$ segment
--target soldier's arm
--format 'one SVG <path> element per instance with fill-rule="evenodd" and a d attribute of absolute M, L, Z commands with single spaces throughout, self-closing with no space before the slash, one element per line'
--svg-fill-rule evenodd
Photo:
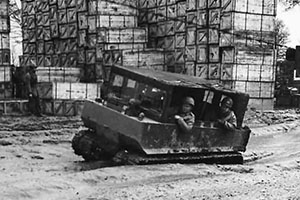
<path fill-rule="evenodd" d="M 193 127 L 195 120 L 195 119 L 194 115 L 190 115 L 192 116 L 188 116 L 184 118 L 179 118 L 178 120 L 178 124 L 183 131 L 187 133 L 191 131 Z"/>
<path fill-rule="evenodd" d="M 232 112 L 231 115 L 230 119 L 224 122 L 224 127 L 229 130 L 234 130 L 237 126 L 237 122 L 235 114 Z"/>

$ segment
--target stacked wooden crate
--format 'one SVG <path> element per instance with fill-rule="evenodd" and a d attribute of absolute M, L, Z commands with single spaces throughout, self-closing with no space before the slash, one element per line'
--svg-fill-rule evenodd
<path fill-rule="evenodd" d="M 96 33 L 92 23 L 82 20 L 82 15 L 86 19 L 93 19 L 95 16 L 88 14 L 92 8 L 87 0 L 43 0 L 39 1 L 27 0 L 22 0 L 22 10 L 23 52 L 21 66 L 25 66 L 36 65 L 39 84 L 38 88 L 40 96 L 42 100 L 42 109 L 45 114 L 66 115 L 73 115 L 80 114 L 80 110 L 82 106 L 82 100 L 89 99 L 95 99 L 100 97 L 100 83 L 96 83 L 98 79 L 102 79 L 102 70 L 96 71 L 96 64 L 95 59 L 96 53 L 95 49 L 96 43 L 93 33 Z M 84 83 L 79 81 L 92 82 L 90 83 Z"/>
<path fill-rule="evenodd" d="M 164 55 L 159 52 L 149 49 L 145 51 L 144 50 L 148 41 L 147 29 L 143 27 L 138 27 L 138 13 L 137 0 L 124 1 L 94 0 L 43 0 L 39 1 L 27 0 L 22 0 L 23 38 L 23 49 L 22 66 L 28 66 L 34 62 L 38 66 L 37 71 L 39 80 L 44 81 L 53 81 L 74 82 L 78 81 L 89 82 L 94 82 L 103 79 L 103 65 L 120 64 L 131 66 L 162 68 L 164 61 Z M 156 58 L 145 62 L 141 59 L 145 57 L 149 57 Z M 123 64 L 123 57 L 127 57 L 126 58 Z M 139 58 L 138 63 L 135 57 Z"/>
<path fill-rule="evenodd" d="M 10 37 L 9 39 L 10 27 L 8 11 L 8 5 L 9 1 L 7 0 L 0 0 L 0 99 L 4 99 L 11 98 L 12 96 L 11 78 L 10 63 Z"/>
<path fill-rule="evenodd" d="M 77 41 L 77 14 L 76 9 L 81 9 L 79 4 L 77 5 L 75 0 L 73 1 L 69 1 L 67 5 L 65 1 L 47 0 L 36 1 L 28 0 L 22 0 L 22 20 L 23 42 L 23 55 L 21 61 L 21 66 L 28 66 L 32 64 L 37 65 L 37 74 L 40 81 L 53 81 L 74 82 L 79 81 L 82 70 L 77 66 L 77 50 L 78 46 Z"/>
<path fill-rule="evenodd" d="M 274 25 L 276 6 L 276 0 L 250 1 L 240 0 L 142 0 L 139 3 L 140 10 L 139 21 L 139 25 L 148 28 L 149 32 L 148 44 L 152 47 L 164 49 L 166 56 L 165 60 L 168 71 L 182 73 L 207 79 L 219 80 L 229 87 L 240 91 L 249 93 L 251 97 L 250 106 L 269 108 L 273 108 L 274 80 L 275 40 Z"/>
<path fill-rule="evenodd" d="M 117 1 L 95 0 L 89 2 L 94 2 L 97 6 L 97 50 L 96 50 L 99 61 L 104 66 L 110 66 L 113 64 L 118 64 L 130 67 L 140 67 L 160 70 L 164 70 L 164 53 L 158 49 L 147 49 L 148 37 L 148 30 L 144 27 L 138 27 L 138 16 L 139 12 L 138 7 L 138 1 L 134 0 L 130 1 Z"/>
<path fill-rule="evenodd" d="M 37 66 L 37 71 L 38 79 L 40 83 L 39 88 L 40 94 L 43 101 L 44 112 L 49 113 L 71 115 L 77 109 L 69 109 L 76 107 L 79 99 L 94 99 L 100 97 L 100 85 L 96 82 L 101 82 L 105 75 L 104 72 L 109 72 L 109 67 L 113 64 L 119 64 L 127 66 L 155 68 L 156 69 L 163 69 L 164 57 L 161 52 L 150 49 L 145 49 L 148 41 L 147 36 L 147 29 L 138 27 L 138 15 L 137 0 L 120 0 L 116 1 L 102 0 L 43 0 L 39 1 L 29 0 L 22 0 L 22 8 L 23 52 L 21 59 L 21 66 L 29 66 L 33 64 Z M 45 93 L 44 90 L 57 92 Z"/>

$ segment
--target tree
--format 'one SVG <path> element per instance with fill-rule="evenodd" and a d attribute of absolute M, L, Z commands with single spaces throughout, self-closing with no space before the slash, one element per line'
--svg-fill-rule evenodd
<path fill-rule="evenodd" d="M 277 59 L 282 60 L 284 60 L 285 56 L 285 52 L 287 48 L 286 45 L 288 42 L 289 41 L 288 38 L 290 34 L 287 28 L 282 20 L 276 18 L 275 25 L 276 43 L 278 52 L 277 55 Z"/>
<path fill-rule="evenodd" d="M 285 8 L 290 9 L 298 5 L 300 5 L 300 0 L 279 0 L 287 7 Z"/>
<path fill-rule="evenodd" d="M 288 40 L 288 38 L 290 35 L 288 28 L 286 27 L 283 21 L 284 20 L 276 19 L 275 24 L 276 43 L 279 46 L 285 46 L 287 44 Z"/>

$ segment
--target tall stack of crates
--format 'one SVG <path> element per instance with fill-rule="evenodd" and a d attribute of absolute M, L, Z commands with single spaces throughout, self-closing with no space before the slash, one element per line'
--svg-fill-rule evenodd
<path fill-rule="evenodd" d="M 263 0 L 259 1 L 237 0 L 141 0 L 139 3 L 140 10 L 139 19 L 139 25 L 148 28 L 149 32 L 148 45 L 155 48 L 162 48 L 166 56 L 165 62 L 168 71 L 176 72 L 213 80 L 218 80 L 229 87 L 240 91 L 249 93 L 251 98 L 250 105 L 259 108 L 269 109 L 273 107 L 274 84 L 275 70 L 275 36 L 274 32 L 276 9 L 276 0 Z"/>
<path fill-rule="evenodd" d="M 9 36 L 10 30 L 10 25 L 9 21 L 8 8 L 9 0 L 0 0 L 0 99 L 4 99 L 11 98 L 12 96 L 11 80 L 10 63 L 10 40 Z"/>

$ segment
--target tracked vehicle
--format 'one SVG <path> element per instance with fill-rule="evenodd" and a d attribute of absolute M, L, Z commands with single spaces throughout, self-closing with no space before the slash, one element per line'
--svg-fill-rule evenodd
<path fill-rule="evenodd" d="M 127 68 L 120 66 L 112 66 L 109 80 L 103 91 L 101 101 L 86 101 L 81 116 L 86 129 L 82 130 L 75 135 L 72 141 L 72 146 L 76 154 L 82 156 L 86 161 L 97 160 L 113 160 L 117 162 L 136 164 L 167 163 L 173 162 L 188 163 L 200 162 L 209 163 L 243 163 L 241 152 L 245 152 L 251 130 L 242 126 L 244 116 L 249 99 L 249 95 L 225 88 L 221 85 L 214 81 L 205 80 L 180 74 L 143 69 Z M 231 97 L 234 101 L 233 110 L 237 118 L 237 127 L 233 130 L 227 130 L 219 126 L 216 121 L 207 121 L 206 116 L 219 106 L 221 100 L 227 96 Z M 187 133 L 180 130 L 173 117 L 181 104 L 181 99 L 187 96 L 194 97 L 195 103 L 193 110 L 195 117 L 195 123 L 192 130 Z M 135 112 L 128 112 L 131 108 Z"/>

